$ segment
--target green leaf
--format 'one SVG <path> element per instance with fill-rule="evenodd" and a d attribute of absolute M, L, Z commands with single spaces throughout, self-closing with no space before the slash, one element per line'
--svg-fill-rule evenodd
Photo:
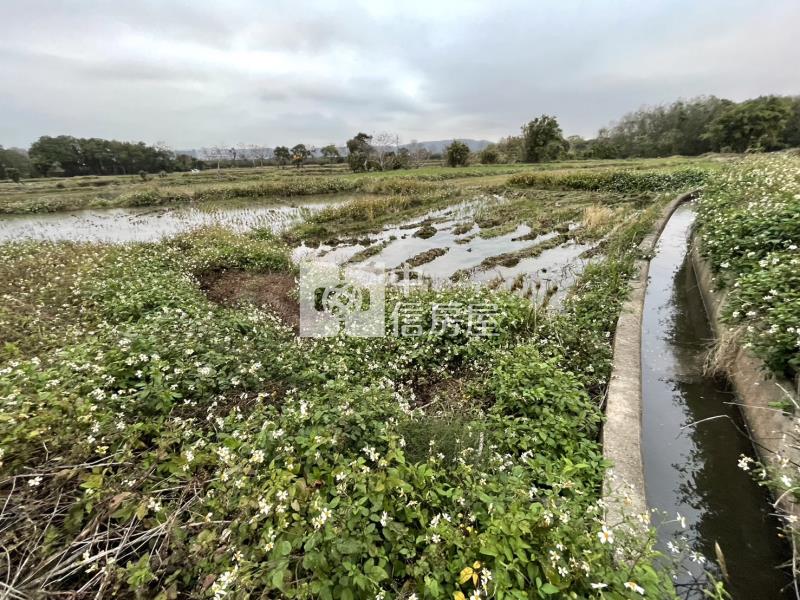
<path fill-rule="evenodd" d="M 275 550 L 277 556 L 286 556 L 290 554 L 292 549 L 292 546 L 290 542 L 286 540 L 283 540 L 276 545 Z"/>
<path fill-rule="evenodd" d="M 283 590 L 284 584 L 284 571 L 281 569 L 277 569 L 272 573 L 271 580 L 272 586 L 278 589 Z"/>
<path fill-rule="evenodd" d="M 540 590 L 544 593 L 550 595 L 555 594 L 560 592 L 559 588 L 548 582 L 541 586 Z"/>
<path fill-rule="evenodd" d="M 337 544 L 337 548 L 341 553 L 346 554 L 353 554 L 357 553 L 361 550 L 362 544 L 358 540 L 351 538 L 343 540 Z"/>

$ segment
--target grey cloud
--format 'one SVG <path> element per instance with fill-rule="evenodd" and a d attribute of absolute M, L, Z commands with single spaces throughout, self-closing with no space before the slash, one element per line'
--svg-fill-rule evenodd
<path fill-rule="evenodd" d="M 741 99 L 763 93 L 800 93 L 792 67 L 800 58 L 792 27 L 800 20 L 800 6 L 793 0 L 756 4 L 743 0 L 672 1 L 596 3 L 583 0 L 496 3 L 410 0 L 402 4 L 373 2 L 260 2 L 245 0 L 226 2 L 122 2 L 33 0 L 6 8 L 0 48 L 0 80 L 8 82 L 0 96 L 0 145 L 27 145 L 40 135 L 59 133 L 167 141 L 180 148 L 226 142 L 323 144 L 342 141 L 357 131 L 396 130 L 403 138 L 496 137 L 517 132 L 522 122 L 544 112 L 557 115 L 566 132 L 587 135 L 636 107 L 704 93 Z"/>
<path fill-rule="evenodd" d="M 345 82 L 333 80 L 273 80 L 264 84 L 265 90 L 259 96 L 265 103 L 312 103 L 326 109 L 346 110 L 370 108 L 378 112 L 391 113 L 412 113 L 425 108 L 395 89 L 392 80 L 373 77 L 356 77 Z"/>

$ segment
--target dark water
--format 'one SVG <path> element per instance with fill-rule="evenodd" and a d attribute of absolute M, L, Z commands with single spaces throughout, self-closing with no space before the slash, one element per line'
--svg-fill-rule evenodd
<path fill-rule="evenodd" d="M 715 551 L 715 541 L 722 550 L 730 577 L 725 585 L 735 600 L 766 600 L 791 597 L 783 590 L 792 580 L 778 566 L 789 558 L 788 549 L 778 536 L 778 522 L 770 514 L 769 498 L 737 464 L 740 454 L 755 455 L 751 443 L 737 428 L 744 430 L 738 408 L 727 403 L 736 402 L 736 397 L 726 383 L 704 376 L 702 372 L 704 353 L 713 337 L 700 296 L 691 262 L 687 257 L 687 243 L 694 217 L 691 205 L 684 205 L 671 218 L 659 242 L 656 255 L 651 264 L 642 325 L 643 445 L 647 499 L 650 507 L 666 511 L 668 519 L 675 519 L 677 512 L 686 518 L 685 531 L 676 523 L 664 525 L 659 532 L 662 549 L 675 534 L 685 536 L 691 548 L 707 559 L 706 568 L 720 578 Z M 677 583 L 685 598 L 702 598 L 685 569 Z M 702 567 L 693 561 L 688 568 L 697 576 L 702 574 Z M 698 421 L 720 415 L 724 417 L 689 426 Z"/>

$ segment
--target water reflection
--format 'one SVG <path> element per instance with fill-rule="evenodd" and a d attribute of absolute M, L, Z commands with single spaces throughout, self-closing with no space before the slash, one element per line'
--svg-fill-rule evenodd
<path fill-rule="evenodd" d="M 329 206 L 349 200 L 353 196 L 333 195 L 271 200 L 261 202 L 257 200 L 245 202 L 205 203 L 201 205 L 182 205 L 166 207 L 143 207 L 94 209 L 53 213 L 40 213 L 28 215 L 14 215 L 0 217 L 0 242 L 19 239 L 90 241 L 115 243 L 156 241 L 165 237 L 203 226 L 217 225 L 241 232 L 256 228 L 268 228 L 277 232 L 305 219 L 311 214 Z"/>
<path fill-rule="evenodd" d="M 571 240 L 554 247 L 544 246 L 539 255 L 521 259 L 512 266 L 497 265 L 488 267 L 483 263 L 488 259 L 525 250 L 550 241 L 560 234 L 556 230 L 533 236 L 529 225 L 520 224 L 506 234 L 482 237 L 481 228 L 472 220 L 477 210 L 486 202 L 504 202 L 503 197 L 494 196 L 475 199 L 428 213 L 411 222 L 389 225 L 378 233 L 369 236 L 369 246 L 348 241 L 334 246 L 324 244 L 317 247 L 299 246 L 293 253 L 294 260 L 312 259 L 339 264 L 357 262 L 367 268 L 379 266 L 393 271 L 410 259 L 428 251 L 443 250 L 442 254 L 417 266 L 413 269 L 434 287 L 445 287 L 451 285 L 454 276 L 463 283 L 494 286 L 511 290 L 534 301 L 545 300 L 550 308 L 557 308 L 591 259 L 580 258 L 594 244 L 582 244 Z M 425 238 L 416 234 L 424 224 L 429 230 Z M 368 258 L 361 255 L 364 250 L 375 250 Z M 577 224 L 571 223 L 569 229 L 575 229 Z"/>
<path fill-rule="evenodd" d="M 716 564 L 715 543 L 722 549 L 730 576 L 728 588 L 736 600 L 784 598 L 782 590 L 791 580 L 777 567 L 787 559 L 787 549 L 778 537 L 777 522 L 769 513 L 768 497 L 736 463 L 740 454 L 754 454 L 749 440 L 739 431 L 743 426 L 734 395 L 727 383 L 703 376 L 704 355 L 712 336 L 686 248 L 695 213 L 687 204 L 672 217 L 659 242 L 657 253 L 651 264 L 643 318 L 642 360 L 644 461 L 648 504 L 673 516 L 678 512 L 686 518 L 687 529 L 683 531 L 678 523 L 665 524 L 660 532 L 662 547 L 674 535 L 685 535 L 691 547 L 708 561 L 705 567 L 722 576 Z M 685 598 L 703 598 L 701 591 L 692 584 L 693 578 L 702 574 L 702 568 L 696 561 L 690 568 L 692 575 L 682 574 L 677 581 Z"/>

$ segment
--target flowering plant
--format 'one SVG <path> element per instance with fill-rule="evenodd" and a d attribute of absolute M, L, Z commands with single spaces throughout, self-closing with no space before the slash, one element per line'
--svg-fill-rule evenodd
<path fill-rule="evenodd" d="M 422 337 L 300 339 L 270 310 L 250 304 L 226 306 L 213 303 L 201 290 L 198 274 L 224 269 L 294 273 L 285 246 L 264 231 L 244 236 L 212 229 L 156 244 L 118 246 L 30 243 L 0 245 L 3 304 L 0 327 L 6 342 L 0 357 L 0 480 L 6 500 L 0 513 L 0 543 L 9 557 L 8 588 L 19 596 L 58 591 L 162 598 L 264 595 L 295 598 L 606 597 L 674 596 L 667 574 L 653 569 L 652 537 L 629 534 L 625 523 L 608 523 L 600 493 L 605 467 L 599 441 L 602 396 L 609 376 L 612 331 L 634 261 L 636 243 L 660 207 L 654 207 L 608 242 L 606 261 L 589 267 L 560 315 L 550 315 L 511 293 L 461 288 L 419 293 L 415 300 L 428 307 L 434 303 L 491 301 L 499 307 L 498 336 L 483 339 L 434 330 Z M 400 297 L 389 295 L 387 313 Z"/>

